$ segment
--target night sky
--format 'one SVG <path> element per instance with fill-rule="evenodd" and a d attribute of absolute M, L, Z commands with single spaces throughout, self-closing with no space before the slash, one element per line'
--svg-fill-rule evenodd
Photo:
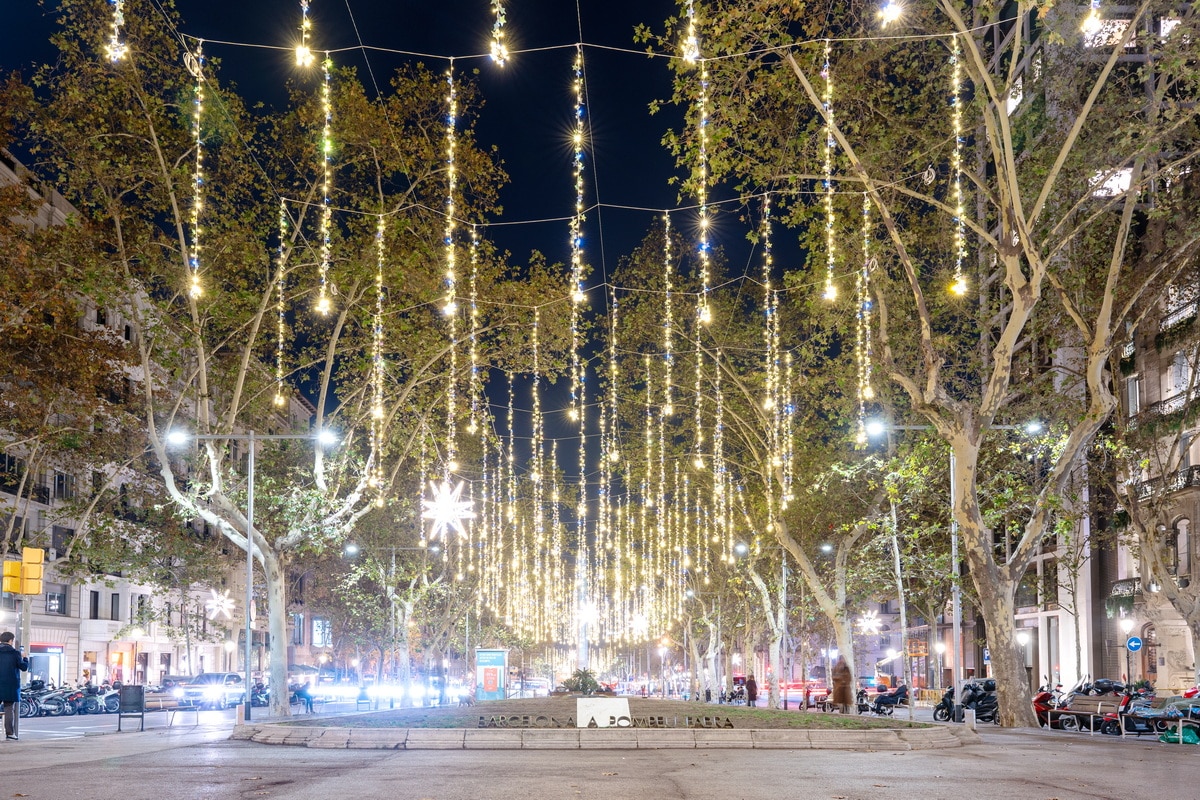
<path fill-rule="evenodd" d="M 477 125 L 480 145 L 496 145 L 511 179 L 501 196 L 504 223 L 566 217 L 573 212 L 574 200 L 568 132 L 572 123 L 571 67 L 575 42 L 585 42 L 587 109 L 592 146 L 587 156 L 586 205 L 603 204 L 589 212 L 585 230 L 587 259 L 594 267 L 594 282 L 603 281 L 650 227 L 654 214 L 603 207 L 620 205 L 663 210 L 680 206 L 677 190 L 667 182 L 679 172 L 659 142 L 666 127 L 677 125 L 682 112 L 672 108 L 651 118 L 648 103 L 671 95 L 671 75 L 665 59 L 650 59 L 632 39 L 634 26 L 641 21 L 658 30 L 675 9 L 671 0 L 581 0 L 579 6 L 563 0 L 517 0 L 507 3 L 507 38 L 512 57 L 504 69 L 479 56 L 488 52 L 493 18 L 488 0 L 391 1 L 369 0 L 311 0 L 315 51 L 370 46 L 418 52 L 432 56 L 419 59 L 435 70 L 444 68 L 444 56 L 455 56 L 457 69 L 477 69 L 485 105 Z M 295 60 L 290 52 L 217 44 L 221 41 L 290 47 L 296 40 L 301 12 L 297 0 L 176 0 L 184 21 L 182 33 L 206 39 L 205 54 L 222 59 L 221 80 L 235 80 L 247 98 L 278 106 Z M 55 56 L 47 41 L 54 19 L 33 0 L 6 0 L 6 23 L 0 33 L 0 68 L 6 73 Z M 520 261 L 535 247 L 559 263 L 569 261 L 567 221 L 491 227 L 488 235 Z M 406 57 L 383 53 L 342 52 L 333 55 L 337 64 L 353 64 L 370 91 L 371 71 L 380 85 Z"/>

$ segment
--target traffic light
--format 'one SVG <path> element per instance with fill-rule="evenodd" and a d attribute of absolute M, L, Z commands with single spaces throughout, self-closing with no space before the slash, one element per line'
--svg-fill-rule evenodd
<path fill-rule="evenodd" d="M 38 595 L 42 593 L 44 568 L 45 551 L 40 548 L 23 547 L 22 551 L 21 574 L 21 593 L 25 595 Z"/>
<path fill-rule="evenodd" d="M 7 560 L 3 562 L 3 570 L 2 587 L 4 592 L 12 594 L 20 594 L 22 589 L 21 577 L 22 567 L 22 563 L 17 561 Z"/>

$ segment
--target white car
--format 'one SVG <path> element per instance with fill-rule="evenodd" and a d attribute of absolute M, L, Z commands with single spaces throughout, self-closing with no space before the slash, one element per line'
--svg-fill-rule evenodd
<path fill-rule="evenodd" d="M 222 709 L 245 702 L 246 694 L 242 674 L 229 672 L 218 672 L 214 673 L 201 673 L 190 682 L 174 688 L 173 693 L 179 700 L 180 704 Z"/>

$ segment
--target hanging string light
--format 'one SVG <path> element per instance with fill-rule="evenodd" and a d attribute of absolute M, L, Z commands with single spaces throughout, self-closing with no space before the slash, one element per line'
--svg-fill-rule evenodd
<path fill-rule="evenodd" d="M 128 53 L 128 47 L 121 37 L 121 29 L 124 23 L 123 9 L 125 0 L 109 0 L 113 12 L 109 42 L 105 49 L 106 54 L 111 62 L 121 61 Z"/>
<path fill-rule="evenodd" d="M 1089 11 L 1082 22 L 1081 29 L 1084 33 L 1094 36 L 1101 29 L 1103 22 L 1100 13 L 1100 0 L 1091 0 Z"/>
<path fill-rule="evenodd" d="M 903 13 L 904 9 L 903 5 L 896 0 L 886 0 L 879 10 L 878 15 L 881 20 L 882 27 L 885 27 L 899 19 Z"/>
<path fill-rule="evenodd" d="M 961 296 L 966 294 L 968 287 L 963 271 L 963 264 L 966 253 L 965 218 L 962 183 L 962 155 L 964 139 L 962 125 L 961 78 L 961 47 L 959 38 L 956 34 L 951 58 L 952 68 L 952 100 L 953 112 L 952 116 L 955 142 L 952 158 L 953 190 L 955 209 L 955 232 L 954 237 L 955 259 L 954 281 L 951 287 L 951 293 Z"/>
<path fill-rule="evenodd" d="M 573 69 L 575 128 L 573 134 L 575 212 L 570 223 L 572 279 L 573 290 L 571 313 L 572 418 L 578 422 L 579 440 L 578 464 L 579 478 L 576 518 L 579 553 L 583 553 L 586 547 L 587 487 L 586 436 L 586 367 L 582 364 L 580 351 L 582 346 L 581 337 L 582 305 L 585 299 L 583 257 L 584 186 L 583 181 L 585 128 L 584 105 L 584 66 L 582 45 L 577 43 Z"/>
<path fill-rule="evenodd" d="M 663 331 L 664 367 L 665 376 L 664 381 L 663 414 L 667 416 L 673 415 L 673 368 L 674 364 L 673 343 L 674 325 L 672 303 L 672 264 L 670 211 L 664 211 L 663 279 L 664 283 Z"/>
<path fill-rule="evenodd" d="M 837 292 L 833 279 L 835 264 L 835 224 L 834 211 L 833 158 L 835 141 L 833 131 L 833 89 L 830 59 L 831 46 L 830 39 L 825 39 L 824 62 L 821 73 L 824 80 L 824 89 L 823 100 L 825 137 L 823 167 L 823 180 L 827 265 L 824 294 L 824 298 L 829 301 L 836 300 Z"/>
<path fill-rule="evenodd" d="M 861 447 L 867 445 L 866 419 L 867 415 L 866 404 L 875 398 L 872 383 L 871 322 L 872 302 L 870 296 L 870 272 L 873 267 L 871 225 L 870 209 L 871 205 L 869 194 L 864 191 L 862 209 L 862 264 L 858 272 L 856 283 L 856 296 L 858 308 L 856 331 L 856 353 L 858 388 L 858 413 L 856 439 L 857 446 Z"/>
<path fill-rule="evenodd" d="M 324 119 L 321 142 L 321 152 L 323 176 L 322 187 L 322 196 L 323 200 L 320 227 L 321 245 L 319 275 L 320 283 L 316 310 L 323 315 L 327 314 L 332 310 L 328 292 L 328 276 L 331 260 L 332 209 L 331 199 L 332 187 L 332 103 L 331 84 L 332 62 L 327 52 L 323 63 L 322 110 Z"/>
<path fill-rule="evenodd" d="M 190 218 L 191 228 L 191 242 L 188 257 L 190 277 L 189 295 L 194 299 L 200 297 L 202 293 L 200 278 L 202 235 L 201 223 L 204 198 L 204 175 L 203 166 L 204 144 L 202 129 L 204 97 L 203 76 L 203 68 L 205 61 L 202 50 L 203 41 L 199 40 L 194 54 L 185 52 L 185 62 L 195 81 L 193 93 L 194 162 L 193 177 L 193 199 Z"/>
<path fill-rule="evenodd" d="M 469 284 L 470 322 L 469 345 L 470 375 L 470 417 L 467 430 L 469 434 L 475 435 L 479 428 L 480 400 L 483 390 L 478 354 L 479 310 L 477 301 L 478 293 L 479 241 L 476 225 L 471 225 L 470 256 L 471 270 Z"/>
<path fill-rule="evenodd" d="M 383 306 L 384 290 L 383 279 L 385 260 L 385 238 L 386 228 L 384 215 L 380 214 L 377 219 L 376 238 L 375 312 L 373 321 L 372 362 L 371 451 L 370 455 L 371 471 L 368 481 L 369 486 L 377 491 L 376 504 L 382 506 L 384 500 L 381 490 L 383 479 L 382 460 L 382 434 L 384 415 L 383 392 L 384 381 L 383 344 Z"/>
<path fill-rule="evenodd" d="M 762 282 L 763 286 L 764 348 L 764 394 L 762 405 L 767 419 L 770 474 L 768 484 L 770 488 L 767 507 L 769 524 L 773 524 L 776 517 L 776 496 L 773 488 L 776 484 L 776 470 L 782 466 L 782 418 L 783 410 L 780 401 L 779 326 L 776 295 L 772 285 L 773 259 L 772 228 L 770 194 L 765 194 L 763 198 L 763 217 L 760 234 L 763 248 L 763 267 Z"/>
<path fill-rule="evenodd" d="M 689 64 L 694 63 L 699 59 L 699 39 L 697 33 L 694 0 L 689 0 L 687 4 L 687 13 L 688 21 L 686 35 L 681 47 L 682 58 Z"/>
<path fill-rule="evenodd" d="M 446 291 L 443 308 L 443 313 L 449 320 L 449 361 L 446 420 L 447 432 L 445 471 L 447 476 L 458 469 L 456 424 L 457 410 L 456 386 L 457 358 L 457 286 L 456 263 L 457 252 L 455 247 L 457 168 L 456 159 L 457 137 L 456 133 L 457 111 L 457 97 L 452 58 L 446 73 L 447 85 L 447 112 L 445 134 L 445 155 L 447 174 L 447 193 L 445 203 L 444 243 L 446 268 L 444 281 Z"/>
<path fill-rule="evenodd" d="M 302 16 L 300 30 L 301 37 L 300 42 L 295 49 L 295 57 L 297 66 L 305 68 L 311 67 L 315 61 L 315 55 L 312 51 L 309 44 L 312 26 L 312 22 L 308 15 L 310 5 L 309 0 L 301 0 L 300 5 Z"/>
<path fill-rule="evenodd" d="M 710 214 L 707 201 L 707 187 L 709 179 L 708 148 L 708 97 L 709 75 L 706 61 L 700 59 L 700 86 L 697 102 L 698 154 L 697 177 L 697 198 L 700 236 L 699 253 L 700 281 L 701 285 L 697 311 L 699 323 L 706 326 L 711 320 L 711 312 L 709 306 L 710 260 Z"/>
<path fill-rule="evenodd" d="M 505 40 L 504 28 L 506 24 L 506 14 L 503 0 L 492 0 L 492 9 L 494 16 L 490 54 L 493 62 L 502 67 L 507 63 L 509 55 Z"/>
<path fill-rule="evenodd" d="M 285 311 L 285 284 L 286 244 L 288 232 L 288 219 L 286 201 L 281 199 L 279 213 L 279 239 L 277 256 L 276 287 L 276 324 L 277 330 L 274 405 L 281 408 L 288 402 L 284 384 L 284 359 L 286 320 Z"/>

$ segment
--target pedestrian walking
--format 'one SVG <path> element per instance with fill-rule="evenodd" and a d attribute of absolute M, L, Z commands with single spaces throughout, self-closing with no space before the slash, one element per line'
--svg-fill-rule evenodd
<path fill-rule="evenodd" d="M 303 701 L 306 712 L 310 714 L 314 713 L 314 700 L 312 691 L 312 687 L 310 683 L 304 683 L 296 693 L 299 698 Z"/>
<path fill-rule="evenodd" d="M 844 657 L 839 655 L 832 672 L 832 686 L 831 703 L 840 708 L 842 713 L 849 713 L 853 700 L 851 688 L 852 678 L 852 673 Z"/>
<path fill-rule="evenodd" d="M 25 657 L 23 645 L 19 650 L 13 647 L 14 634 L 8 630 L 0 634 L 0 701 L 3 707 L 3 716 L 6 738 L 10 740 L 18 740 L 18 729 L 20 690 L 20 672 L 29 670 L 29 660 Z"/>
<path fill-rule="evenodd" d="M 755 706 L 758 694 L 758 687 L 755 678 L 753 674 L 749 674 L 745 683 L 747 702 L 747 706 Z"/>

